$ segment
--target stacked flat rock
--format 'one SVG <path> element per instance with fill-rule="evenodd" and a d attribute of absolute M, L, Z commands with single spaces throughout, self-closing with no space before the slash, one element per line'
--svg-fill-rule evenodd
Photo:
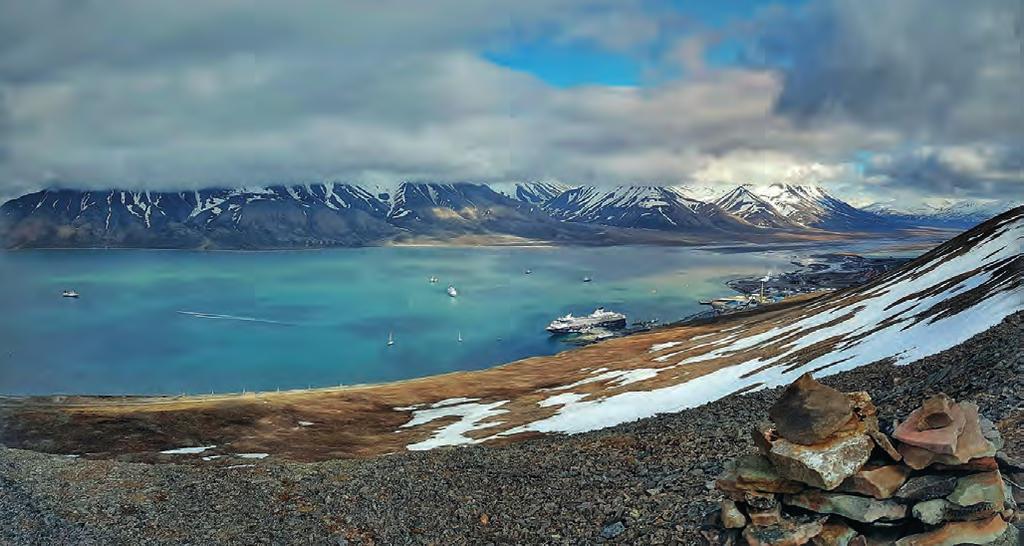
<path fill-rule="evenodd" d="M 1019 517 L 1010 486 L 1005 483 L 996 454 L 1003 444 L 994 425 L 980 416 L 976 404 L 957 402 L 942 394 L 930 398 L 895 427 L 891 438 L 880 430 L 875 406 L 866 392 L 844 393 L 823 385 L 806 374 L 787 387 L 769 413 L 772 424 L 756 427 L 752 435 L 758 451 L 729 462 L 715 485 L 723 493 L 717 525 L 705 529 L 709 544 L 764 546 L 866 546 L 870 545 L 927 546 L 973 544 L 1009 546 L 1020 544 L 1019 531 L 1010 523 Z"/>

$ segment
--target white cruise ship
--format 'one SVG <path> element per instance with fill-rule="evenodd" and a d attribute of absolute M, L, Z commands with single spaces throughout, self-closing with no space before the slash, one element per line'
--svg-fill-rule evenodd
<path fill-rule="evenodd" d="M 579 317 L 575 317 L 571 313 L 556 319 L 550 323 L 546 329 L 549 332 L 557 334 L 575 333 L 582 332 L 595 328 L 621 328 L 626 326 L 626 315 L 621 313 L 606 310 L 599 307 L 590 315 Z"/>

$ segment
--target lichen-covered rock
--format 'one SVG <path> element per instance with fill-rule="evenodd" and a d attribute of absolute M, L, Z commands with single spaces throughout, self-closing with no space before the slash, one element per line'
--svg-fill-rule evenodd
<path fill-rule="evenodd" d="M 723 499 L 720 504 L 720 517 L 722 525 L 726 528 L 731 529 L 741 528 L 745 526 L 747 522 L 746 516 L 741 511 L 733 500 L 729 499 Z"/>
<path fill-rule="evenodd" d="M 966 507 L 955 504 L 945 499 L 934 499 L 927 501 L 921 502 L 914 505 L 911 511 L 914 518 L 930 525 L 937 525 L 945 521 L 964 521 L 989 518 L 1001 511 L 1001 504 L 997 506 L 988 502 L 977 503 Z"/>
<path fill-rule="evenodd" d="M 807 490 L 801 493 L 783 496 L 783 500 L 785 504 L 824 514 L 833 514 L 864 523 L 870 523 L 878 521 L 893 521 L 903 519 L 906 515 L 907 507 L 894 501 L 873 499 L 860 496 L 826 492 L 815 490 Z"/>
<path fill-rule="evenodd" d="M 905 482 L 910 473 L 910 469 L 903 465 L 886 465 L 884 466 L 866 466 L 851 476 L 845 479 L 836 490 L 871 496 L 877 499 L 886 499 L 891 497 Z"/>
<path fill-rule="evenodd" d="M 775 525 L 782 521 L 781 505 L 777 504 L 769 508 L 759 510 L 748 507 L 748 514 L 752 526 L 763 527 Z"/>
<path fill-rule="evenodd" d="M 834 489 L 847 478 L 859 470 L 868 461 L 875 444 L 865 432 L 862 422 L 853 430 L 835 434 L 824 442 L 812 445 L 802 445 L 780 438 L 773 442 L 768 457 L 780 475 L 786 478 L 828 490 Z"/>
<path fill-rule="evenodd" d="M 811 544 L 815 546 L 850 546 L 851 542 L 858 536 L 858 532 L 851 527 L 839 518 L 832 518 L 823 525 L 822 531 L 811 540 Z"/>
<path fill-rule="evenodd" d="M 954 546 L 964 544 L 971 544 L 978 545 L 999 543 L 1006 546 L 1017 543 L 1004 541 L 1009 526 L 1001 517 L 995 516 L 989 519 L 963 522 L 949 522 L 935 530 L 905 537 L 895 541 L 895 546 Z M 1017 530 L 1010 527 L 1011 533 L 1016 534 Z"/>
<path fill-rule="evenodd" d="M 1002 478 L 998 470 L 997 471 L 973 474 L 959 478 L 955 488 L 946 498 L 951 502 L 964 507 L 982 503 L 994 505 L 996 510 L 1002 510 L 1006 495 Z"/>
<path fill-rule="evenodd" d="M 919 501 L 943 498 L 950 494 L 956 487 L 958 478 L 954 475 L 926 474 L 908 479 L 893 495 L 897 498 L 908 501 Z"/>
<path fill-rule="evenodd" d="M 853 416 L 851 404 L 846 395 L 835 389 L 823 385 L 814 380 L 808 372 L 786 388 L 781 397 L 769 411 L 769 416 L 772 420 L 779 435 L 791 442 L 806 445 L 822 442 L 845 425 Z"/>
<path fill-rule="evenodd" d="M 767 458 L 756 454 L 748 454 L 725 464 L 725 469 L 716 481 L 716 486 L 737 500 L 743 500 L 743 491 L 755 491 L 771 493 L 794 493 L 803 489 L 804 485 L 796 481 L 781 476 L 777 470 Z"/>
<path fill-rule="evenodd" d="M 747 526 L 742 533 L 749 546 L 801 546 L 810 542 L 813 537 L 821 533 L 823 526 L 823 520 L 815 520 L 804 522 L 795 521 L 790 519 L 784 519 L 777 524 L 765 527 Z"/>

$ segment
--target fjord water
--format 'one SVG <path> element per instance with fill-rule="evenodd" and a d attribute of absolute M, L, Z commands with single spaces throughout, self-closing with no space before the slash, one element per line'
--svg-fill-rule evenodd
<path fill-rule="evenodd" d="M 631 321 L 643 319 L 677 320 L 700 310 L 697 299 L 730 293 L 721 283 L 731 277 L 783 271 L 793 256 L 810 254 L 809 248 L 738 253 L 688 248 L 625 247 L 605 248 L 423 248 L 344 249 L 294 252 L 203 252 L 124 250 L 59 250 L 0 252 L 0 394 L 161 394 L 227 392 L 315 387 L 395 380 L 460 370 L 481 369 L 527 356 L 549 354 L 569 348 L 546 335 L 544 328 L 551 319 L 567 312 L 588 313 L 600 305 L 627 313 Z M 61 298 L 62 289 L 79 290 L 81 299 Z M 449 282 L 460 290 L 457 299 L 444 294 Z M 394 333 L 395 345 L 386 346 L 389 331 Z M 431 275 L 439 277 L 438 284 L 427 283 Z"/>

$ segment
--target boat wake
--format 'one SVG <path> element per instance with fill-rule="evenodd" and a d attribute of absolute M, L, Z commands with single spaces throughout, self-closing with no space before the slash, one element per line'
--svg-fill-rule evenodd
<path fill-rule="evenodd" d="M 179 310 L 177 313 L 184 315 L 205 319 L 226 320 L 231 320 L 247 322 L 251 322 L 281 325 L 293 325 L 290 323 L 266 319 L 231 315 Z"/>

